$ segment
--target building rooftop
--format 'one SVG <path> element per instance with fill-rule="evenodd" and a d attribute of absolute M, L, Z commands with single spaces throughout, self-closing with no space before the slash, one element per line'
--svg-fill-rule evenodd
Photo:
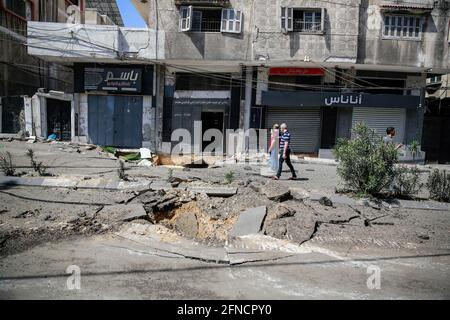
<path fill-rule="evenodd" d="M 116 2 L 116 0 L 86 0 L 86 8 L 95 8 L 101 14 L 106 15 L 118 26 L 124 26 L 123 20 Z"/>

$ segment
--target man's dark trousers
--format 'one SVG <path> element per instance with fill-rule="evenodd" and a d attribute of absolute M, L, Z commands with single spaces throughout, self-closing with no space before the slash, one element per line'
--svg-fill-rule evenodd
<path fill-rule="evenodd" d="M 286 159 L 284 159 L 283 154 L 283 150 L 280 150 L 279 164 L 278 169 L 277 175 L 278 179 L 280 177 L 282 172 L 282 167 L 285 160 L 288 166 L 292 174 L 292 177 L 296 178 L 296 173 L 292 164 L 290 160 L 290 154 L 291 152 L 289 148 L 286 152 Z"/>

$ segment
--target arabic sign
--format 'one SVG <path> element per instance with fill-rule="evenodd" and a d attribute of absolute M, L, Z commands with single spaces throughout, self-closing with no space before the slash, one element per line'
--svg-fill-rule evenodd
<path fill-rule="evenodd" d="M 373 107 L 409 108 L 417 108 L 420 104 L 420 96 L 385 94 L 352 93 L 330 92 L 316 92 L 298 91 L 294 92 L 274 91 L 262 91 L 262 105 L 268 106 L 287 107 Z"/>
<path fill-rule="evenodd" d="M 269 75 L 316 75 L 323 76 L 324 74 L 324 70 L 320 68 L 309 68 L 287 67 L 274 67 L 269 69 Z"/>
<path fill-rule="evenodd" d="M 174 105 L 193 106 L 228 106 L 231 102 L 227 99 L 204 99 L 200 98 L 196 99 L 182 98 L 178 98 L 180 99 L 174 99 Z"/>
<path fill-rule="evenodd" d="M 84 68 L 84 90 L 89 91 L 98 91 L 121 92 L 138 93 L 141 91 L 142 71 L 140 68 Z"/>

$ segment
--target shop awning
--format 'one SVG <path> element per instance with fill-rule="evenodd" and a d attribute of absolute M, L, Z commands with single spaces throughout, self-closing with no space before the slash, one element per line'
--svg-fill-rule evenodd
<path fill-rule="evenodd" d="M 351 93 L 332 92 L 290 91 L 262 91 L 262 105 L 276 107 L 372 107 L 395 108 L 417 108 L 420 104 L 420 96 L 385 94 Z"/>

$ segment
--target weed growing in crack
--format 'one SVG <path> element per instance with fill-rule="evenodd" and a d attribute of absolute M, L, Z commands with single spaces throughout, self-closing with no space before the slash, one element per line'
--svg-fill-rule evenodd
<path fill-rule="evenodd" d="M 168 171 L 168 176 L 167 181 L 170 182 L 172 181 L 173 175 L 173 169 L 169 168 Z"/>
<path fill-rule="evenodd" d="M 50 175 L 45 171 L 48 170 L 44 167 L 42 162 L 37 162 L 35 158 L 35 154 L 33 150 L 30 148 L 29 147 L 26 151 L 26 157 L 27 155 L 30 159 L 31 165 L 35 172 L 36 172 L 40 175 L 38 176 L 46 176 Z"/>
<path fill-rule="evenodd" d="M 225 176 L 225 183 L 228 184 L 232 183 L 234 179 L 234 172 L 230 171 L 226 173 Z"/>
<path fill-rule="evenodd" d="M 119 167 L 117 171 L 119 179 L 124 181 L 128 181 L 129 180 L 128 176 L 125 171 L 127 170 L 125 166 L 125 163 L 121 160 L 119 160 Z"/>
<path fill-rule="evenodd" d="M 15 166 L 12 161 L 12 157 L 11 153 L 7 151 L 5 154 L 0 154 L 0 167 L 3 171 L 6 176 L 14 176 L 15 174 L 16 169 Z"/>

